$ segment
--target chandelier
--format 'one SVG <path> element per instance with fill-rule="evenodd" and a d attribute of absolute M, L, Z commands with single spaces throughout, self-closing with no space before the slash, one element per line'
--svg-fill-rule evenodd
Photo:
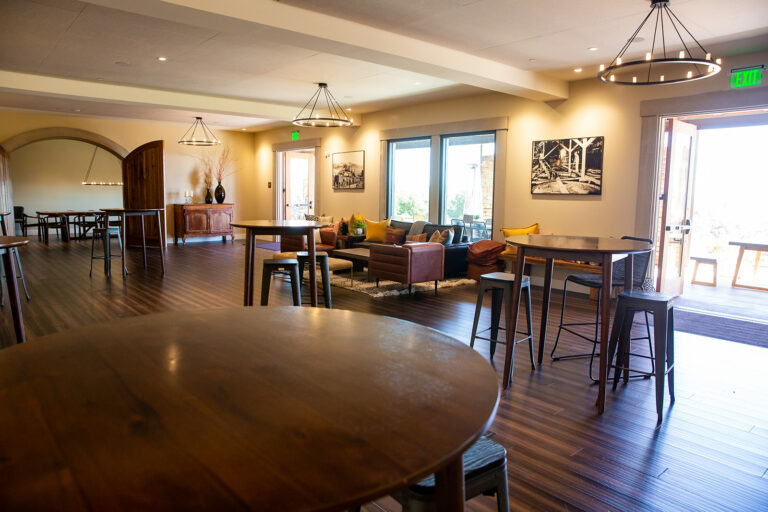
<path fill-rule="evenodd" d="M 124 184 L 120 181 L 110 182 L 89 180 L 92 171 L 94 162 L 98 148 L 98 146 L 94 146 L 94 151 L 84 177 L 81 183 L 82 185 L 91 186 L 121 186 Z"/>
<path fill-rule="evenodd" d="M 335 98 L 330 92 L 326 83 L 318 83 L 318 89 L 314 94 L 294 118 L 292 124 L 299 126 L 338 127 L 347 127 L 352 125 L 353 121 L 345 113 L 343 109 Z"/>
<path fill-rule="evenodd" d="M 216 138 L 212 131 L 205 124 L 202 119 L 202 117 L 197 116 L 190 127 L 178 141 L 179 144 L 198 146 L 212 146 L 221 144 L 220 140 Z"/>
<path fill-rule="evenodd" d="M 669 6 L 669 0 L 651 0 L 651 10 L 608 67 L 601 65 L 598 77 L 601 81 L 612 84 L 633 85 L 657 85 L 688 82 L 713 76 L 721 70 L 721 59 L 712 60 L 711 54 L 706 50 L 683 24 Z M 632 44 L 644 40 L 638 36 L 648 21 L 655 16 L 653 24 L 653 37 L 650 51 L 646 53 L 644 59 L 628 61 L 623 57 Z M 684 49 L 678 52 L 669 50 L 670 46 L 678 46 L 678 39 Z M 694 41 L 687 44 L 682 36 L 685 32 Z"/>

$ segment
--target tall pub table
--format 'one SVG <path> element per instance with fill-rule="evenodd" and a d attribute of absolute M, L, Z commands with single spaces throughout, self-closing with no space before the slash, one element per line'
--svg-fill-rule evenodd
<path fill-rule="evenodd" d="M 24 237 L 10 236 L 0 236 L 0 257 L 2 257 L 6 278 L 9 302 L 11 308 L 14 325 L 15 334 L 17 343 L 23 343 L 26 339 L 18 287 L 15 268 L 14 255 L 15 249 L 29 243 L 29 239 Z"/>
<path fill-rule="evenodd" d="M 163 221 L 164 209 L 160 208 L 137 209 L 129 208 L 103 208 L 100 210 L 106 214 L 105 225 L 109 226 L 109 218 L 115 216 L 120 218 L 120 226 L 122 241 L 122 249 L 123 275 L 125 276 L 127 272 L 124 262 L 127 245 L 126 230 L 126 217 L 141 217 L 142 246 L 143 254 L 143 262 L 144 268 L 147 268 L 147 249 L 145 233 L 145 217 L 155 216 L 160 237 L 159 244 L 162 273 L 165 274 L 165 233 L 163 227 Z"/>
<path fill-rule="evenodd" d="M 609 336 L 612 280 L 612 262 L 625 259 L 625 289 L 630 290 L 633 284 L 633 259 L 632 255 L 648 251 L 652 248 L 651 244 L 638 241 L 599 237 L 538 235 L 525 235 L 506 238 L 507 243 L 517 247 L 517 257 L 515 263 L 515 276 L 523 276 L 525 257 L 539 257 L 545 259 L 545 276 L 543 288 L 543 301 L 537 364 L 541 367 L 546 336 L 554 259 L 591 262 L 599 264 L 602 268 L 602 287 L 600 297 L 600 358 L 597 406 L 600 414 L 604 413 L 607 370 L 608 340 Z M 516 332 L 522 280 L 515 278 L 511 306 L 511 325 L 507 332 L 507 347 L 502 378 L 505 390 L 511 383 L 513 364 L 514 341 L 509 337 Z"/>
<path fill-rule="evenodd" d="M 305 235 L 307 239 L 308 254 L 310 262 L 309 275 L 310 303 L 312 307 L 317 307 L 317 287 L 314 230 L 330 225 L 314 221 L 290 220 L 245 220 L 230 223 L 232 227 L 244 228 L 246 230 L 245 259 L 244 306 L 253 306 L 254 284 L 254 277 L 255 239 L 256 235 Z"/>
<path fill-rule="evenodd" d="M 38 343 L 18 345 L 0 351 L 0 430 L 0 450 L 6 470 L 0 484 L 0 501 L 6 510 L 46 510 L 54 504 L 62 510 L 237 510 L 324 511 L 349 509 L 391 493 L 435 472 L 439 511 L 461 511 L 464 507 L 463 452 L 490 426 L 499 404 L 498 376 L 484 358 L 465 345 L 433 329 L 397 319 L 350 311 L 285 307 L 235 308 L 174 312 L 121 319 L 39 338 Z"/>

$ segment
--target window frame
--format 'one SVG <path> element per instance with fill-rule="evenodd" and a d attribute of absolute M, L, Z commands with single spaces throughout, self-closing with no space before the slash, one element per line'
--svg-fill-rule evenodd
<path fill-rule="evenodd" d="M 429 171 L 431 176 L 432 163 L 434 158 L 434 150 L 431 136 L 419 136 L 415 137 L 410 137 L 386 140 L 386 151 L 387 155 L 386 162 L 386 195 L 385 218 L 391 218 L 393 213 L 393 198 L 392 175 L 393 153 L 395 144 L 399 142 L 416 141 L 423 140 L 429 142 L 430 156 L 430 167 Z M 431 207 L 430 202 L 428 201 L 428 218 Z"/>

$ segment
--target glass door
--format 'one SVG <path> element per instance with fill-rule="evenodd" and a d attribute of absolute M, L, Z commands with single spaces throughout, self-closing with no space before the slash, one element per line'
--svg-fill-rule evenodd
<path fill-rule="evenodd" d="M 282 153 L 282 167 L 283 171 L 282 182 L 283 186 L 282 197 L 284 220 L 304 220 L 306 214 L 314 214 L 315 195 L 314 176 L 314 151 L 287 151 Z"/>

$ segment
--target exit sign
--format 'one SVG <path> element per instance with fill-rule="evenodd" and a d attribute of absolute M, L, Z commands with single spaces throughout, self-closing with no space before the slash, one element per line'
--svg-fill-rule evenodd
<path fill-rule="evenodd" d="M 756 86 L 762 84 L 762 77 L 764 66 L 756 66 L 731 70 L 731 88 L 735 89 Z"/>
<path fill-rule="evenodd" d="M 296 141 L 299 140 L 299 132 L 298 130 L 291 132 L 291 139 L 292 141 Z"/>

